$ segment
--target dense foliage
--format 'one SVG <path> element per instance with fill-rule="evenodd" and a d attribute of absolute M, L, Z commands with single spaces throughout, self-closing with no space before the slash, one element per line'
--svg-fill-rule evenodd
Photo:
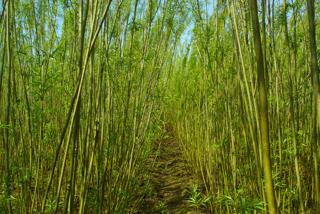
<path fill-rule="evenodd" d="M 315 213 L 320 210 L 319 148 L 320 124 L 319 74 L 316 43 L 320 35 L 319 20 L 320 4 L 312 0 L 126 0 L 0 0 L 0 9 L 0 154 L 0 213 L 77 213 L 135 213 L 141 205 L 146 189 L 142 186 L 147 160 L 154 142 L 162 136 L 166 125 L 172 127 L 178 139 L 191 173 L 200 180 L 193 192 L 192 206 L 205 207 L 209 213 L 237 213 L 266 212 L 272 205 L 266 193 L 271 190 L 279 213 Z M 262 115 L 261 92 L 261 73 L 267 96 L 267 111 Z M 258 3 L 259 26 L 254 24 L 254 3 Z M 271 189 L 266 184 L 268 167 L 272 170 Z M 260 41 L 263 63 L 259 62 L 258 41 Z M 262 120 L 265 115 L 268 119 L 266 133 Z M 266 157 L 270 159 L 270 167 L 265 161 Z M 270 136 L 266 142 L 263 136 Z M 254 31 L 256 26 L 260 35 Z"/>

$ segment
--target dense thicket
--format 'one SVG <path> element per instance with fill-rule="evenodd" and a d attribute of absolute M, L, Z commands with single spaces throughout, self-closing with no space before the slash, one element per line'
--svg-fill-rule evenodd
<path fill-rule="evenodd" d="M 0 213 L 31 213 L 35 212 L 56 213 L 86 213 L 90 211 L 97 213 L 134 213 L 141 206 L 141 200 L 147 189 L 140 185 L 148 179 L 144 175 L 147 158 L 150 154 L 153 142 L 162 136 L 165 124 L 173 128 L 191 172 L 199 179 L 203 200 L 199 200 L 199 207 L 204 207 L 209 213 L 246 213 L 266 211 L 284 213 L 315 213 L 320 210 L 319 150 L 320 122 L 319 75 L 317 42 L 319 37 L 319 3 L 312 0 L 138 0 L 0 0 L 0 137 L 2 143 L 0 153 Z"/>
<path fill-rule="evenodd" d="M 1 190 L 0 209 L 7 213 L 44 212 L 85 212 L 89 210 L 111 213 L 126 213 L 128 209 L 135 209 L 136 204 L 131 203 L 142 176 L 143 163 L 151 144 L 161 132 L 159 120 L 162 110 L 158 97 L 161 93 L 159 89 L 160 77 L 164 69 L 168 67 L 181 33 L 183 13 L 180 1 L 51 1 L 2 1 L 1 8 L 1 85 L 0 90 L 1 96 L 1 138 L 3 142 L 1 152 L 1 175 Z"/>

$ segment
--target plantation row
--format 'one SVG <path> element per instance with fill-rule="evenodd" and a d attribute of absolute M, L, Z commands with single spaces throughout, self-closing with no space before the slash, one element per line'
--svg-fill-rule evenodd
<path fill-rule="evenodd" d="M 170 127 L 177 140 L 190 174 L 198 180 L 193 186 L 196 200 L 189 200 L 199 211 L 206 213 L 315 213 L 320 211 L 319 145 L 320 137 L 320 98 L 318 56 L 317 42 L 320 35 L 319 21 L 320 3 L 313 0 L 99 0 L 0 0 L 0 139 L 0 213 L 148 213 L 148 209 L 141 212 L 146 195 L 154 194 L 147 188 L 149 160 L 156 142 L 166 137 L 166 127 Z"/>

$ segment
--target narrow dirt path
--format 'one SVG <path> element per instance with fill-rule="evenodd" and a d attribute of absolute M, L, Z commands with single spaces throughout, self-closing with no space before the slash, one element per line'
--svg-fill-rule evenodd
<path fill-rule="evenodd" d="M 150 171 L 150 175 L 149 184 L 152 190 L 151 195 L 145 198 L 140 213 L 148 214 L 161 213 L 165 214 L 169 213 L 176 214 L 193 214 L 197 213 L 191 208 L 187 201 L 188 197 L 188 191 L 194 182 L 194 180 L 187 170 L 185 161 L 182 158 L 181 152 L 174 136 L 173 131 L 169 128 L 167 128 L 167 136 L 155 143 L 154 153 L 150 158 L 150 162 L 148 163 Z"/>

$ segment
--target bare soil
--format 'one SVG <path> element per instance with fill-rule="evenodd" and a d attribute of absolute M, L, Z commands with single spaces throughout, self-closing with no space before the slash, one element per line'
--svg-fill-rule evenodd
<path fill-rule="evenodd" d="M 149 169 L 149 179 L 148 183 L 149 191 L 149 195 L 146 195 L 143 200 L 143 205 L 138 213 L 149 214 L 161 213 L 164 214 L 170 213 L 175 214 L 192 214 L 199 213 L 192 209 L 188 203 L 189 191 L 195 180 L 188 172 L 186 162 L 183 160 L 180 148 L 172 130 L 167 127 L 167 133 L 165 137 L 155 143 L 153 152 L 147 164 Z"/>

